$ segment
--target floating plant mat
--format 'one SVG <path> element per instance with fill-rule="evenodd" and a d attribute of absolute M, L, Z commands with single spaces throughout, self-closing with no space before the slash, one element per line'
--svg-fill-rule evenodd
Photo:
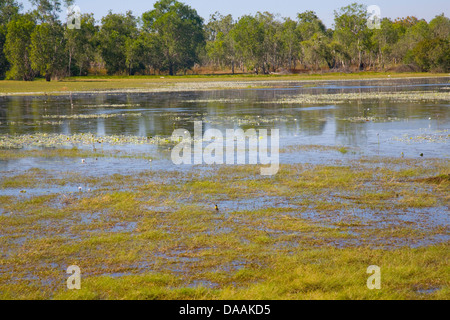
<path fill-rule="evenodd" d="M 366 117 L 355 117 L 343 118 L 339 118 L 339 120 L 347 121 L 352 122 L 358 123 L 369 122 L 392 122 L 399 121 L 402 119 L 395 117 L 381 117 L 370 116 Z"/>
<path fill-rule="evenodd" d="M 35 121 L 7 121 L 4 123 L 3 124 L 0 120 L 0 125 L 4 124 L 9 125 L 25 125 L 29 126 L 44 125 L 61 125 L 65 122 L 61 121 L 54 121 L 46 120 L 42 121 L 38 120 L 33 120 Z"/>
<path fill-rule="evenodd" d="M 139 107 L 142 105 L 138 104 L 99 104 L 97 105 L 86 105 L 86 107 L 91 108 L 120 108 L 135 107 Z"/>
<path fill-rule="evenodd" d="M 122 145 L 162 144 L 170 143 L 170 140 L 162 137 L 153 137 L 149 138 L 145 137 L 120 135 L 114 135 L 100 136 L 84 133 L 70 135 L 38 133 L 36 134 L 14 135 L 4 135 L 0 136 L 0 149 L 20 149 L 26 147 L 59 147 L 79 145 L 93 145 L 97 144 Z"/>
<path fill-rule="evenodd" d="M 116 114 L 92 114 L 86 115 L 82 114 L 72 115 L 43 115 L 43 118 L 48 119 L 100 119 L 120 117 L 141 117 L 142 113 L 120 113 Z"/>
<path fill-rule="evenodd" d="M 429 133 L 425 132 L 420 134 L 414 135 L 404 134 L 404 135 L 400 137 L 396 137 L 392 138 L 393 141 L 397 141 L 407 143 L 407 144 L 414 143 L 422 143 L 426 142 L 431 143 L 447 143 L 450 139 L 450 134 L 449 130 L 442 130 L 431 133 Z"/>
<path fill-rule="evenodd" d="M 414 102 L 437 101 L 450 101 L 450 92 L 430 91 L 417 91 L 415 92 L 376 92 L 354 93 L 326 94 L 303 94 L 289 97 L 281 98 L 277 100 L 257 102 L 263 104 L 290 104 L 313 103 L 332 103 L 336 104 L 343 103 L 350 101 L 371 100 L 387 100 L 393 102 Z"/>
<path fill-rule="evenodd" d="M 297 119 L 290 115 L 276 116 L 277 115 L 269 116 L 259 116 L 254 115 L 236 116 L 226 116 L 223 115 L 219 116 L 207 116 L 203 118 L 203 123 L 216 124 L 222 123 L 226 124 L 231 123 L 235 123 L 239 125 L 259 125 L 264 123 L 285 122 L 292 121 L 296 121 Z"/>
<path fill-rule="evenodd" d="M 207 99 L 189 100 L 185 100 L 182 102 L 189 103 L 242 103 L 246 101 L 247 100 L 241 99 L 228 99 L 222 98 L 224 99 Z"/>

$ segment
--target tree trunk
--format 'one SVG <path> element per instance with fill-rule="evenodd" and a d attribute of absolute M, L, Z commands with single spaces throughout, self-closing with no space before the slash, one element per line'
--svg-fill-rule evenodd
<path fill-rule="evenodd" d="M 71 75 L 71 67 L 72 57 L 72 53 L 70 53 L 69 56 L 68 72 L 68 74 L 69 78 Z"/>

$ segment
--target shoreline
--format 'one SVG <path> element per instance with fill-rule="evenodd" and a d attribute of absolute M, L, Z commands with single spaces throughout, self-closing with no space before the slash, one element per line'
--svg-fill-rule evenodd
<path fill-rule="evenodd" d="M 29 82 L 4 80 L 0 82 L 0 97 L 17 96 L 67 95 L 76 94 L 103 94 L 126 93 L 147 93 L 170 92 L 181 92 L 227 90 L 258 89 L 269 87 L 274 84 L 296 83 L 301 84 L 307 84 L 334 81 L 344 82 L 353 81 L 394 81 L 424 79 L 450 79 L 450 75 L 446 74 L 397 74 L 393 77 L 388 74 L 372 74 L 366 75 L 351 74 L 344 76 L 340 75 L 300 76 L 284 76 L 278 77 L 272 76 L 238 77 L 231 79 L 221 76 L 205 77 L 139 78 L 92 78 L 57 81 L 48 83 L 40 80 Z"/>

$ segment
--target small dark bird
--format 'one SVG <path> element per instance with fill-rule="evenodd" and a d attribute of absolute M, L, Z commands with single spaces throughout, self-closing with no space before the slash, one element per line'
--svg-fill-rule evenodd
<path fill-rule="evenodd" d="M 422 153 L 419 155 L 422 157 L 424 157 L 424 154 Z"/>
<path fill-rule="evenodd" d="M 215 210 L 218 211 L 219 211 L 218 205 L 215 205 Z"/>

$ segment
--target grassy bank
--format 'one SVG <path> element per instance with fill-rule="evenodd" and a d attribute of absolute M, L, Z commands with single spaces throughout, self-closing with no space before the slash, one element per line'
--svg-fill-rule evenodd
<path fill-rule="evenodd" d="M 38 79 L 32 82 L 14 81 L 0 81 L 0 95 L 6 95 L 29 94 L 37 95 L 50 94 L 68 94 L 72 92 L 106 91 L 117 90 L 167 91 L 176 90 L 196 90 L 229 89 L 259 87 L 264 87 L 266 81 L 309 81 L 332 80 L 350 80 L 408 78 L 439 77 L 448 77 L 448 74 L 419 73 L 393 73 L 363 72 L 361 73 L 338 73 L 316 74 L 307 75 L 303 74 L 297 75 L 214 75 L 210 76 L 200 75 L 178 76 L 135 76 L 131 77 L 125 76 L 105 76 L 73 77 L 58 81 L 47 82 L 43 79 Z M 196 84 L 190 87 L 189 84 Z"/>
<path fill-rule="evenodd" d="M 9 192 L 0 197 L 0 298 L 57 299 L 448 299 L 450 282 L 448 241 L 444 240 L 449 228 L 432 222 L 448 209 L 450 199 L 448 194 L 450 165 L 448 160 L 387 158 L 355 159 L 347 165 L 314 165 L 304 164 L 282 165 L 279 174 L 273 177 L 261 177 L 256 166 L 223 166 L 215 168 L 200 168 L 187 171 L 156 171 L 151 169 L 135 174 L 86 175 L 79 172 L 33 169 L 20 173 L 3 173 L 0 189 Z M 80 164 L 80 157 L 86 157 L 87 167 L 91 161 L 105 161 L 110 155 L 74 149 L 53 155 Z M 82 270 L 82 290 L 70 291 L 66 288 L 66 267 L 77 264 Z M 367 289 L 367 267 L 377 264 L 381 269 L 382 290 Z M 45 157 L 37 151 L 10 151 L 5 159 L 33 157 Z M 322 146 L 317 152 L 339 152 Z M 220 211 L 213 210 L 216 203 Z M 418 217 L 411 220 L 404 217 Z"/>

